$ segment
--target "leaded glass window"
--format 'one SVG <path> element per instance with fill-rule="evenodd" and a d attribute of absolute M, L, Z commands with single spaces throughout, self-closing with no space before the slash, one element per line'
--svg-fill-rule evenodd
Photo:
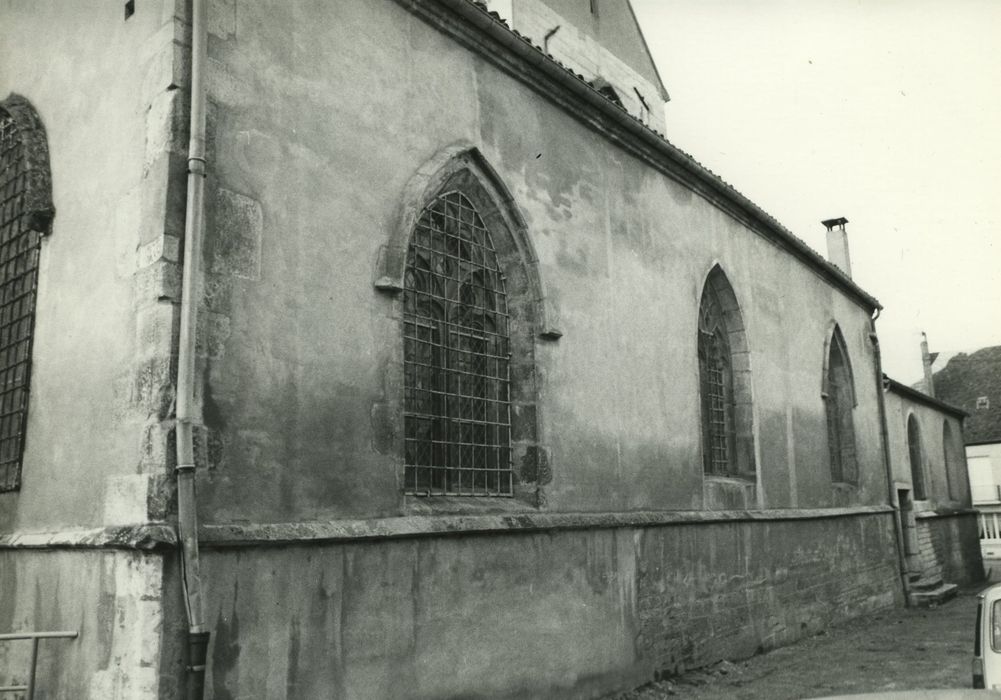
<path fill-rule="evenodd" d="M 842 337 L 836 328 L 831 340 L 828 361 L 826 412 L 830 461 L 833 482 L 857 483 L 858 473 L 853 418 L 854 397 L 851 374 Z"/>
<path fill-rule="evenodd" d="M 26 203 L 28 176 L 23 143 L 13 119 L 0 109 L 0 492 L 19 488 L 27 419 L 30 366 L 41 233 L 30 224 Z"/>
<path fill-rule="evenodd" d="M 707 474 L 722 475 L 734 474 L 737 470 L 733 458 L 733 389 L 730 351 L 722 307 L 716 292 L 707 284 L 700 306 L 698 348 L 703 444 L 704 469 Z"/>
<path fill-rule="evenodd" d="M 912 414 L 908 419 L 907 428 L 907 434 L 908 450 L 912 477 L 913 495 L 914 500 L 925 500 L 927 495 L 924 471 L 924 453 L 919 424 Z"/>
<path fill-rule="evenodd" d="M 509 351 L 509 322 L 505 282 L 491 237 L 472 202 L 460 192 L 449 192 L 436 198 L 421 214 L 408 247 L 404 288 L 405 492 L 417 495 L 503 496 L 512 495 Z"/>

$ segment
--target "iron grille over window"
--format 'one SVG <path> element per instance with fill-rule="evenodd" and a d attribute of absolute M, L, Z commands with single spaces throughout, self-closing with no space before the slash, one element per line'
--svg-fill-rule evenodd
<path fill-rule="evenodd" d="M 829 450 L 832 478 L 834 482 L 857 483 L 858 475 L 853 419 L 854 398 L 851 375 L 840 333 L 836 328 L 831 340 L 828 364 L 826 410 Z"/>
<path fill-rule="evenodd" d="M 405 449 L 405 492 L 418 495 L 506 496 L 512 494 L 512 472 L 510 464 L 509 327 L 505 283 L 489 233 L 472 203 L 458 191 L 440 195 L 422 212 L 408 248 L 404 291 Z"/>
<path fill-rule="evenodd" d="M 711 286 L 707 286 L 700 307 L 698 348 L 702 421 L 704 467 L 706 474 L 727 475 L 736 472 L 732 458 L 733 428 L 733 393 L 730 351 L 720 301 Z"/>
<path fill-rule="evenodd" d="M 25 194 L 28 175 L 25 163 L 24 147 L 13 120 L 0 110 L 0 491 L 16 489 L 19 485 L 27 414 L 31 355 L 39 250 L 41 234 L 29 225 L 25 202 Z"/>

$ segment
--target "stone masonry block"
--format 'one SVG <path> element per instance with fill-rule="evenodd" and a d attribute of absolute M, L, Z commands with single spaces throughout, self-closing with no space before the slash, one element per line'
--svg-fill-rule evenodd
<path fill-rule="evenodd" d="M 183 155 L 165 150 L 147 165 L 143 179 L 140 185 L 140 245 L 144 245 L 166 235 L 180 239 L 183 235 L 185 211 L 187 164 Z"/>
<path fill-rule="evenodd" d="M 261 251 L 263 231 L 263 213 L 260 202 L 241 194 L 220 188 L 214 193 L 212 212 L 211 240 L 205 241 L 212 248 L 208 266 L 210 272 L 254 280 L 261 279 Z"/>
<path fill-rule="evenodd" d="M 236 0 L 210 0 L 208 11 L 208 33 L 223 39 L 228 39 L 236 34 L 237 28 L 237 5 Z"/>
<path fill-rule="evenodd" d="M 103 518 L 104 525 L 126 525 L 147 522 L 147 504 L 148 474 L 132 474 L 121 476 L 109 477 L 105 483 Z"/>
<path fill-rule="evenodd" d="M 149 487 L 147 493 L 147 511 L 149 519 L 155 521 L 167 520 L 177 511 L 176 498 L 176 479 L 172 473 L 162 473 L 149 475 Z"/>
<path fill-rule="evenodd" d="M 199 312 L 197 320 L 196 341 L 196 356 L 214 359 L 222 357 L 225 350 L 225 344 L 231 333 L 231 324 L 229 316 L 221 314 L 210 312 L 203 308 Z"/>
<path fill-rule="evenodd" d="M 188 122 L 185 105 L 186 100 L 179 90 L 166 90 L 154 96 L 146 114 L 146 139 L 144 155 L 144 174 L 148 172 L 153 163 L 165 153 L 173 153 L 186 157 Z"/>
<path fill-rule="evenodd" d="M 154 356 L 138 363 L 135 370 L 132 394 L 132 405 L 140 410 L 146 415 L 158 420 L 164 420 L 171 414 L 174 398 L 172 357 Z"/>
<path fill-rule="evenodd" d="M 180 240 L 173 236 L 162 236 L 140 246 L 137 252 L 136 268 L 141 269 L 149 266 L 161 260 L 172 262 L 178 262 L 180 253 Z"/>
<path fill-rule="evenodd" d="M 159 301 L 180 301 L 181 293 L 181 269 L 178 264 L 161 260 L 138 271 L 134 277 L 136 304 L 143 305 Z"/>
<path fill-rule="evenodd" d="M 140 456 L 140 470 L 147 473 L 156 474 L 170 474 L 176 464 L 174 425 L 172 421 L 154 421 L 145 426 L 143 434 Z"/>
<path fill-rule="evenodd" d="M 186 2 L 166 2 L 164 6 L 164 14 L 161 19 L 162 24 L 158 31 L 144 42 L 136 59 L 143 67 L 143 78 L 141 88 L 142 103 L 148 105 L 157 94 L 167 90 L 186 87 L 190 76 L 190 27 L 182 18 L 175 17 L 171 10 L 175 8 L 184 13 Z"/>
<path fill-rule="evenodd" d="M 177 316 L 179 312 L 175 304 L 167 302 L 160 302 L 141 307 L 136 313 L 136 345 L 137 355 L 142 358 L 161 357 L 169 358 L 173 353 L 176 346 Z"/>

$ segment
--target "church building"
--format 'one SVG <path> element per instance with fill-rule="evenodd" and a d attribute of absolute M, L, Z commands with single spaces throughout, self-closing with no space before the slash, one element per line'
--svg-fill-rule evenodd
<path fill-rule="evenodd" d="M 831 262 L 664 136 L 666 91 L 627 0 L 163 0 L 2 2 L 0 18 L 0 633 L 67 632 L 63 637 L 0 641 L 0 686 L 34 683 L 47 698 L 210 699 L 595 698 L 680 671 L 793 643 L 847 619 L 914 601 L 899 491 L 908 489 L 897 469 L 875 325 L 881 304 L 851 279 L 845 219 L 827 219 Z M 936 529 L 952 584 L 982 577 L 967 481 L 958 451 L 948 481 L 926 482 L 955 525 Z M 948 430 L 961 444 L 961 415 L 946 407 L 947 423 L 921 423 L 926 436 Z"/>

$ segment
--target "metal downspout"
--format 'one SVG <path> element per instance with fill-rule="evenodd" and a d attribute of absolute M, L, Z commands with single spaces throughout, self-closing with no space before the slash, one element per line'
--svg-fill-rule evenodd
<path fill-rule="evenodd" d="M 182 287 L 180 308 L 176 408 L 176 430 L 178 533 L 181 548 L 182 580 L 188 627 L 187 699 L 201 700 L 203 694 L 206 653 L 209 634 L 205 627 L 198 545 L 193 436 L 196 326 L 204 212 L 205 150 L 205 93 L 204 74 L 207 40 L 205 0 L 191 0 L 192 21 L 191 44 L 190 125 Z"/>
<path fill-rule="evenodd" d="M 892 465 L 890 458 L 888 427 L 883 386 L 883 375 L 881 357 L 881 350 L 875 326 L 875 322 L 879 316 L 881 310 L 878 306 L 870 320 L 870 338 L 873 345 L 874 351 L 877 397 L 880 420 L 880 428 L 884 465 L 887 479 L 889 503 L 894 510 L 893 517 L 898 565 L 898 573 L 904 594 L 905 604 L 909 606 L 909 592 L 906 561 L 904 550 L 903 528 L 901 520 L 902 515 L 899 503 L 894 505 L 896 498 Z"/>

